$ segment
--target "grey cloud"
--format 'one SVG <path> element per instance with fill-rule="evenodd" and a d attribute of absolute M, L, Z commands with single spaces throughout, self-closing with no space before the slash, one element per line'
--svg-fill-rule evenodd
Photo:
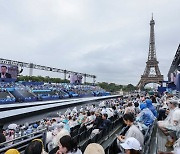
<path fill-rule="evenodd" d="M 140 0 L 135 1 L 127 0 L 113 0 L 115 1 L 101 0 L 97 1 L 93 0 L 79 0 L 75 1 L 71 0 L 67 1 L 63 0 L 28 0 L 24 1 L 18 0 L 1 0 L 0 9 L 0 47 L 1 57 L 11 59 L 29 62 L 82 72 L 97 75 L 99 81 L 115 82 L 121 84 L 126 84 L 130 83 L 137 84 L 145 68 L 145 64 L 148 55 L 150 22 L 152 12 L 154 13 L 155 25 L 155 35 L 157 55 L 161 72 L 166 76 L 170 66 L 171 62 L 179 44 L 180 22 L 179 20 L 180 8 L 178 0 L 172 0 L 170 4 L 168 0 L 146 0 L 148 1 Z"/>

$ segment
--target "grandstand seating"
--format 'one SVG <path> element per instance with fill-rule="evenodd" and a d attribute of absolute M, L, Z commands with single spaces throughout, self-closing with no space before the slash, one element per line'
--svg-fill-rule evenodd
<path fill-rule="evenodd" d="M 0 90 L 2 91 L 6 91 L 5 93 L 1 92 L 0 97 L 0 102 L 1 104 L 5 103 L 18 102 L 28 102 L 39 101 L 44 100 L 42 101 L 49 100 L 55 100 L 63 98 L 76 97 L 98 96 L 106 96 L 111 94 L 107 92 L 101 88 L 97 86 L 83 85 L 73 85 L 68 83 L 50 84 L 46 84 L 42 82 L 11 82 L 13 83 L 0 82 Z M 9 95 L 10 97 L 12 99 L 9 99 Z"/>
<path fill-rule="evenodd" d="M 14 103 L 15 101 L 15 97 L 12 95 L 7 91 L 0 91 L 0 104 L 9 103 Z"/>
<path fill-rule="evenodd" d="M 91 128 L 87 129 L 87 127 L 79 125 L 73 126 L 75 127 L 70 128 L 70 133 L 73 140 L 77 142 L 83 153 L 86 147 L 89 143 L 98 143 L 102 145 L 105 150 L 105 153 L 108 154 L 115 154 L 114 149 L 114 144 L 116 141 L 116 134 L 120 132 L 124 131 L 128 128 L 126 127 L 123 128 L 123 123 L 121 115 L 117 116 L 113 116 L 108 119 L 111 120 L 112 124 L 110 125 L 109 126 L 107 131 L 100 131 L 100 133 L 99 134 L 91 135 L 93 128 Z M 144 135 L 144 145 L 142 153 L 147 154 L 151 153 L 151 148 L 150 146 L 152 142 L 152 135 L 155 130 L 156 132 L 156 120 L 149 129 L 143 133 Z M 18 144 L 21 148 L 19 148 L 20 150 L 28 144 L 25 143 L 27 140 L 27 143 L 31 140 L 26 138 L 26 140 Z"/>
<path fill-rule="evenodd" d="M 116 117 L 116 119 L 115 117 L 113 122 L 112 120 L 112 124 L 107 131 L 103 130 L 102 130 L 97 134 L 92 135 L 91 133 L 93 129 L 94 128 L 85 129 L 86 127 L 85 128 L 83 127 L 79 129 L 78 134 L 79 135 L 74 136 L 73 139 L 77 142 L 79 147 L 80 147 L 81 151 L 84 152 L 86 146 L 90 143 L 97 143 L 102 144 L 106 142 L 109 142 L 108 139 L 111 138 L 112 135 L 116 133 L 117 130 L 121 129 L 122 125 L 122 118 L 120 117 L 121 118 Z M 120 122 L 116 125 L 115 126 L 115 121 L 116 121 Z"/>
<path fill-rule="evenodd" d="M 76 141 L 78 144 L 78 148 L 79 146 L 83 153 L 86 147 L 89 143 L 97 143 L 101 144 L 104 142 L 114 134 L 117 129 L 121 128 L 122 124 L 122 119 L 121 117 L 116 119 L 114 119 L 114 121 L 112 121 L 112 126 L 114 127 L 110 127 L 111 129 L 110 128 L 106 134 L 104 131 L 100 131 L 100 133 L 95 135 L 91 136 L 91 131 L 92 133 L 93 128 L 91 128 L 87 129 L 85 126 L 77 125 L 71 128 L 70 131 L 74 141 Z M 0 153 L 4 153 L 7 150 L 11 148 L 15 148 L 19 150 L 22 154 L 24 152 L 25 148 L 33 139 L 38 138 L 43 140 L 44 146 L 46 142 L 46 129 L 42 128 L 41 130 L 36 129 L 34 129 L 34 132 L 30 131 L 29 133 L 28 130 L 27 130 L 25 134 L 19 137 L 17 137 L 13 140 L 8 141 L 0 144 L 0 146 L 4 146 L 4 147 L 0 149 Z M 121 122 L 116 126 L 114 125 L 115 121 L 117 121 Z M 12 142 L 13 144 L 7 146 L 8 143 Z M 76 134 L 74 133 L 71 132 L 76 132 Z"/>

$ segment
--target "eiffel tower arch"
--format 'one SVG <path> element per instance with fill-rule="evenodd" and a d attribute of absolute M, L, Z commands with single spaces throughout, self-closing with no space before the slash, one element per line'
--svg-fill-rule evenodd
<path fill-rule="evenodd" d="M 152 18 L 150 22 L 150 35 L 149 48 L 148 59 L 146 63 L 145 71 L 144 72 L 142 76 L 141 74 L 141 78 L 138 84 L 137 85 L 138 88 L 140 89 L 146 85 L 146 84 L 151 83 L 155 83 L 160 84 L 161 81 L 163 81 L 163 74 L 162 76 L 158 65 L 159 62 L 157 60 L 155 46 L 155 41 L 154 28 L 155 22 L 153 18 L 153 15 Z"/>

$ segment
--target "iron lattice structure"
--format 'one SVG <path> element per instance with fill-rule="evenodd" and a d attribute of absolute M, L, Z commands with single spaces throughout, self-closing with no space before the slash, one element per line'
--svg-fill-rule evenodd
<path fill-rule="evenodd" d="M 62 73 L 64 73 L 64 79 L 66 79 L 68 74 L 70 75 L 71 74 L 75 74 L 80 75 L 84 77 L 84 82 L 86 82 L 86 78 L 88 77 L 93 79 L 93 83 L 95 83 L 96 77 L 97 76 L 93 75 L 82 73 L 66 70 L 61 69 L 52 67 L 45 66 L 31 63 L 17 61 L 11 60 L 0 58 L 0 64 L 10 65 L 17 66 L 23 68 L 28 68 L 30 69 L 29 74 L 29 76 L 32 76 L 33 72 L 33 69 L 35 69 L 47 71 Z"/>
<path fill-rule="evenodd" d="M 162 76 L 158 65 L 159 62 L 157 61 L 155 45 L 155 41 L 154 28 L 155 22 L 153 18 L 153 16 L 150 22 L 150 35 L 149 48 L 148 59 L 146 63 L 145 71 L 144 72 L 142 76 L 141 74 L 141 78 L 138 84 L 137 83 L 137 87 L 141 89 L 143 87 L 147 84 L 150 83 L 156 83 L 160 84 L 161 81 L 163 81 L 163 74 Z"/>

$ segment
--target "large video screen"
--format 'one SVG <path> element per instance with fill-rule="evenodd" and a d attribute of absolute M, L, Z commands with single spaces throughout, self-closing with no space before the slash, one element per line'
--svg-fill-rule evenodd
<path fill-rule="evenodd" d="M 71 74 L 70 77 L 70 83 L 73 84 L 81 84 L 82 82 L 82 78 L 84 78 L 80 75 L 76 74 Z"/>
<path fill-rule="evenodd" d="M 9 65 L 0 64 L 0 76 L 1 80 L 5 79 L 3 80 L 12 79 L 17 79 L 18 71 L 18 67 L 17 66 Z"/>

